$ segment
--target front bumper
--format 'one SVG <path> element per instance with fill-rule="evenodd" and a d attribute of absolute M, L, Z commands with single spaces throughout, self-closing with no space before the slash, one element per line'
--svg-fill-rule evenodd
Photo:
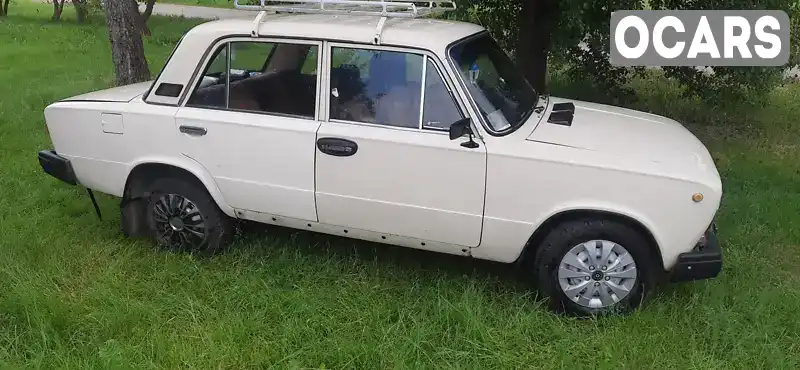
<path fill-rule="evenodd" d="M 71 164 L 69 160 L 59 155 L 53 150 L 43 150 L 38 153 L 38 158 L 40 165 L 44 171 L 46 173 L 60 180 L 72 185 L 76 185 L 78 182 Z"/>
<path fill-rule="evenodd" d="M 716 224 L 712 224 L 704 235 L 704 241 L 698 243 L 693 250 L 679 255 L 677 262 L 671 272 L 670 280 L 674 282 L 688 281 L 714 278 L 720 273 L 722 266 L 722 253 L 717 236 Z"/>

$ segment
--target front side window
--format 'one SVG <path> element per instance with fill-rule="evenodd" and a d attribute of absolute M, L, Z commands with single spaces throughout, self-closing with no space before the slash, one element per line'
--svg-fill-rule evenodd
<path fill-rule="evenodd" d="M 400 127 L 419 128 L 422 72 L 422 56 L 411 53 L 332 47 L 330 119 L 344 120 Z"/>
<path fill-rule="evenodd" d="M 342 120 L 406 128 L 445 129 L 461 118 L 461 114 L 433 62 L 421 54 L 393 51 L 332 47 L 331 69 L 330 118 L 336 120 Z"/>
<path fill-rule="evenodd" d="M 316 109 L 318 45 L 245 41 L 235 41 L 223 45 L 215 53 L 203 74 L 200 81 L 188 101 L 186 106 L 217 108 L 298 116 L 314 119 Z"/>
<path fill-rule="evenodd" d="M 453 47 L 450 52 L 450 57 L 455 64 L 462 76 L 470 93 L 475 100 L 481 113 L 489 124 L 492 132 L 500 134 L 513 132 L 527 121 L 533 110 L 538 99 L 537 93 L 529 84 L 522 73 L 518 70 L 510 58 L 487 33 L 476 38 L 467 40 Z"/>

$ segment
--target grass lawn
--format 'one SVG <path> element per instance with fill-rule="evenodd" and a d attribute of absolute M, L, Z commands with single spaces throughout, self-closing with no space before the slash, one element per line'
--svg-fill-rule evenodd
<path fill-rule="evenodd" d="M 712 150 L 724 179 L 725 196 L 718 220 L 726 263 L 719 279 L 664 287 L 639 311 L 627 317 L 581 320 L 553 316 L 509 275 L 505 266 L 276 228 L 244 231 L 233 251 L 209 260 L 154 251 L 149 243 L 125 239 L 119 231 L 118 199 L 99 196 L 104 218 L 98 221 L 84 190 L 63 184 L 41 172 L 35 152 L 52 146 L 43 128 L 42 108 L 55 100 L 113 84 L 109 42 L 102 21 L 77 26 L 69 5 L 63 23 L 49 23 L 50 6 L 15 3 L 8 18 L 0 21 L 2 80 L 0 87 L 0 286 L 0 368 L 157 368 L 238 369 L 254 367 L 403 368 L 596 368 L 800 369 L 800 150 L 800 85 L 777 90 L 764 107 L 712 111 L 678 97 L 673 87 L 656 78 L 635 83 L 643 99 L 638 106 L 681 119 L 695 118 L 696 131 Z M 153 76 L 157 73 L 175 43 L 194 22 L 153 17 L 145 47 Z"/>

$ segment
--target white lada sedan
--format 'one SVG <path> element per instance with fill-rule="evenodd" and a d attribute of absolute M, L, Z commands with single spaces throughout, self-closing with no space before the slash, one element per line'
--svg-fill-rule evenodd
<path fill-rule="evenodd" d="M 233 221 L 247 220 L 517 265 L 555 306 L 580 315 L 633 310 L 657 282 L 713 278 L 721 271 L 722 259 L 713 220 L 720 204 L 722 187 L 716 166 L 704 145 L 678 122 L 652 114 L 537 94 L 486 30 L 474 24 L 390 14 L 384 11 L 375 14 L 259 14 L 256 21 L 243 19 L 213 21 L 196 26 L 183 37 L 154 81 L 88 93 L 52 103 L 43 112 L 54 149 L 37 153 L 43 171 L 61 180 L 121 198 L 121 224 L 124 235 L 152 237 L 161 246 L 205 254 L 219 252 L 231 241 Z"/>

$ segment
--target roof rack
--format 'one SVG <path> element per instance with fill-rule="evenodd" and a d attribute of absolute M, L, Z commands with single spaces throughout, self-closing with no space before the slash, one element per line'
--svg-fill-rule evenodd
<path fill-rule="evenodd" d="M 388 17 L 411 18 L 416 18 L 456 10 L 455 0 L 447 1 L 438 0 L 430 1 L 386 0 L 282 0 L 278 1 L 256 0 L 242 0 L 249 3 L 256 2 L 258 4 L 241 4 L 239 0 L 234 0 L 235 9 L 259 11 L 253 22 L 253 27 L 251 33 L 251 37 L 259 37 L 258 28 L 267 12 L 310 13 L 343 14 L 372 15 L 382 17 L 378 23 L 373 41 L 376 45 L 380 44 L 382 32 Z"/>
<path fill-rule="evenodd" d="M 234 7 L 237 9 L 259 11 L 268 11 L 298 13 L 354 14 L 390 17 L 409 17 L 414 18 L 456 10 L 455 0 L 447 1 L 438 0 L 430 1 L 388 0 L 284 0 L 278 1 L 256 0 L 234 0 Z"/>

